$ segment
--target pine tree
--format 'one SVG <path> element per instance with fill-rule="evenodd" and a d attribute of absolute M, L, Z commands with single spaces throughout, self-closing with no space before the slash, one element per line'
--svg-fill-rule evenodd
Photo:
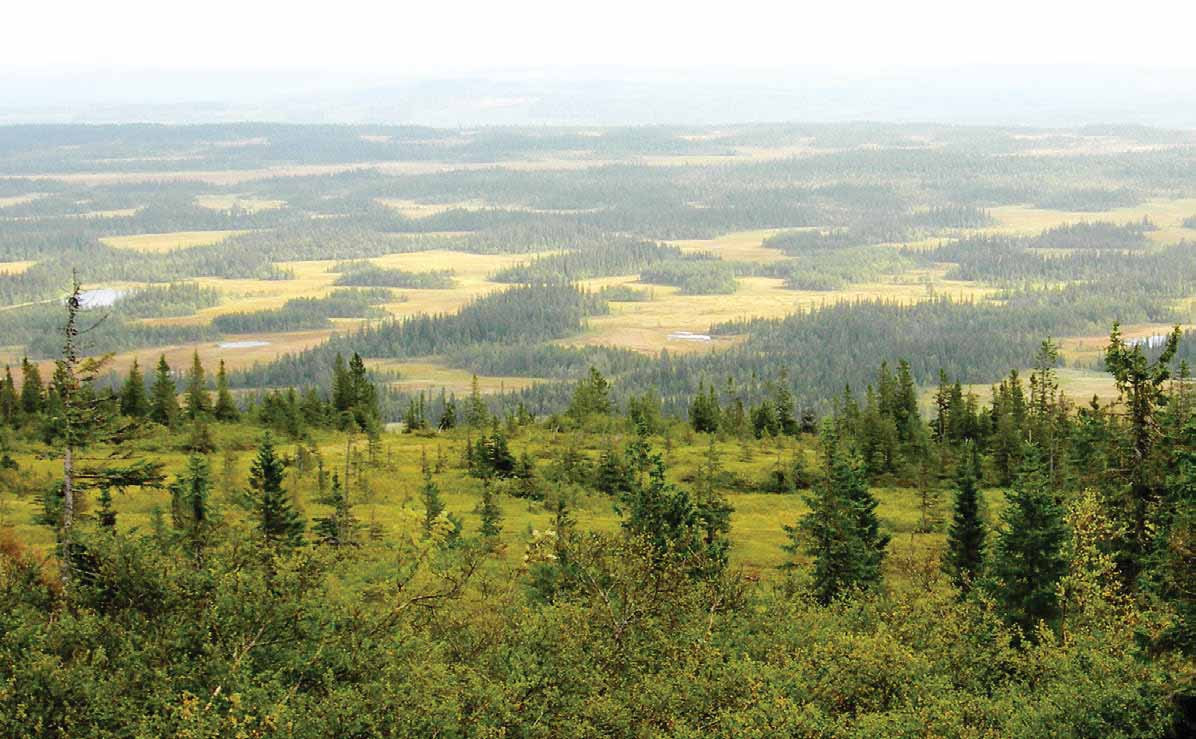
<path fill-rule="evenodd" d="M 1008 496 L 994 550 L 991 587 L 1007 621 L 1020 628 L 1024 636 L 1033 638 L 1034 629 L 1039 622 L 1053 624 L 1059 615 L 1056 586 L 1069 567 L 1062 550 L 1068 536 L 1063 509 L 1050 489 L 1039 450 L 1031 448 L 1027 452 L 1014 484 Z"/>
<path fill-rule="evenodd" d="M 471 390 L 466 409 L 466 413 L 465 420 L 467 425 L 472 428 L 481 428 L 487 421 L 489 417 L 489 412 L 480 392 L 478 377 L 474 374 L 471 380 Z"/>
<path fill-rule="evenodd" d="M 7 426 L 15 427 L 20 424 L 21 410 L 20 400 L 16 391 L 11 369 L 6 364 L 4 379 L 0 383 L 0 421 Z"/>
<path fill-rule="evenodd" d="M 333 373 L 332 404 L 338 414 L 350 413 L 355 401 L 352 383 L 344 358 L 338 352 L 334 360 Z"/>
<path fill-rule="evenodd" d="M 329 516 L 317 519 L 313 527 L 314 532 L 322 543 L 338 547 L 354 544 L 359 524 L 354 516 L 347 496 L 342 489 L 338 475 L 333 473 L 329 501 L 333 508 L 332 512 Z"/>
<path fill-rule="evenodd" d="M 700 382 L 698 392 L 694 397 L 689 409 L 689 416 L 692 427 L 698 433 L 716 433 L 720 426 L 721 418 L 721 411 L 715 390 L 713 386 L 707 388 L 704 382 Z"/>
<path fill-rule="evenodd" d="M 431 532 L 435 522 L 444 510 L 444 506 L 438 487 L 433 480 L 432 473 L 425 454 L 421 452 L 421 471 L 423 478 L 423 484 L 421 490 L 421 497 L 425 510 L 424 527 L 426 532 Z"/>
<path fill-rule="evenodd" d="M 150 418 L 154 421 L 169 428 L 174 426 L 178 418 L 180 411 L 177 398 L 177 390 L 171 374 L 171 369 L 164 356 L 160 355 L 156 371 L 154 384 L 151 389 L 150 412 Z"/>
<path fill-rule="evenodd" d="M 34 416 L 42 410 L 44 395 L 44 389 L 39 370 L 37 365 L 30 363 L 27 358 L 22 358 L 22 384 L 20 399 L 22 411 L 28 416 Z"/>
<path fill-rule="evenodd" d="M 496 541 L 502 530 L 502 512 L 488 479 L 483 479 L 483 483 L 481 507 L 481 522 L 480 531 L 482 536 L 491 548 L 495 545 Z"/>
<path fill-rule="evenodd" d="M 355 352 L 349 362 L 348 375 L 352 400 L 351 409 L 359 428 L 367 429 L 376 424 L 381 416 L 378 401 L 377 391 L 370 379 L 369 374 L 360 355 Z"/>
<path fill-rule="evenodd" d="M 191 369 L 188 375 L 188 385 L 185 398 L 186 417 L 193 421 L 208 416 L 212 410 L 212 401 L 206 386 L 205 372 L 196 349 L 193 353 L 193 361 Z"/>
<path fill-rule="evenodd" d="M 75 569 L 74 563 L 81 550 L 72 530 L 78 494 L 90 488 L 106 490 L 159 484 L 162 479 L 161 464 L 126 459 L 119 465 L 113 464 L 109 455 L 97 460 L 88 460 L 84 455 L 88 448 L 98 445 L 119 445 L 127 440 L 127 429 L 116 422 L 117 404 L 113 397 L 97 395 L 93 385 L 107 358 L 81 358 L 78 342 L 81 285 L 75 277 L 67 304 L 67 318 L 63 330 L 63 351 L 55 366 L 53 394 L 56 400 L 53 410 L 46 419 L 46 441 L 63 451 L 62 502 L 58 538 L 61 549 L 60 559 L 64 580 L 69 586 Z"/>
<path fill-rule="evenodd" d="M 212 487 L 210 469 L 207 459 L 202 455 L 193 453 L 188 457 L 186 469 L 170 487 L 172 519 L 174 527 L 182 536 L 194 558 L 201 558 L 212 522 L 209 500 Z"/>
<path fill-rule="evenodd" d="M 591 366 L 587 377 L 579 381 L 576 387 L 569 407 L 567 412 L 570 417 L 579 422 L 592 415 L 607 415 L 611 412 L 610 389 L 609 383 L 605 378 L 596 368 Z"/>
<path fill-rule="evenodd" d="M 217 376 L 217 397 L 213 412 L 216 419 L 225 422 L 234 422 L 238 420 L 240 413 L 230 391 L 224 360 L 220 360 Z"/>
<path fill-rule="evenodd" d="M 791 553 L 802 551 L 814 559 L 813 592 L 819 603 L 828 604 L 846 592 L 878 586 L 882 576 L 881 567 L 889 536 L 881 532 L 875 511 L 877 502 L 868 489 L 866 480 L 832 433 L 824 439 L 827 472 L 826 477 L 805 500 L 811 511 L 795 525 L 784 527 L 791 543 L 784 548 Z"/>
<path fill-rule="evenodd" d="M 789 436 L 796 436 L 799 432 L 799 425 L 794 414 L 794 401 L 793 396 L 788 387 L 788 377 L 787 372 L 782 372 L 780 380 L 774 387 L 772 404 L 774 408 L 777 427 L 779 433 Z"/>
<path fill-rule="evenodd" d="M 946 552 L 943 563 L 944 570 L 962 594 L 968 593 L 982 572 L 985 553 L 986 531 L 982 517 L 982 501 L 978 486 L 977 474 L 978 458 L 974 456 L 973 460 L 962 460 L 959 466 L 952 521 L 948 531 Z"/>
<path fill-rule="evenodd" d="M 628 447 L 634 469 L 646 469 L 646 477 L 641 474 L 634 476 L 629 490 L 620 498 L 617 510 L 623 515 L 622 528 L 629 536 L 645 540 L 660 559 L 677 557 L 689 561 L 690 573 L 697 578 L 713 576 L 725 568 L 727 559 L 730 507 L 718 497 L 699 495 L 697 500 L 686 491 L 666 481 L 664 460 L 647 446 L 646 434 L 638 434 L 635 442 Z"/>
<path fill-rule="evenodd" d="M 1170 376 L 1170 363 L 1177 351 L 1181 334 L 1178 325 L 1170 334 L 1159 356 L 1150 362 L 1139 343 L 1129 347 L 1121 337 L 1119 325 L 1115 322 L 1105 354 L 1106 367 L 1113 377 L 1128 416 L 1129 428 L 1129 445 L 1123 452 L 1120 467 L 1124 472 L 1120 474 L 1125 492 L 1115 516 L 1127 531 L 1118 556 L 1127 583 L 1133 584 L 1144 567 L 1154 542 L 1152 521 L 1162 496 L 1163 482 L 1158 474 L 1158 465 L 1152 464 L 1154 448 L 1159 436 L 1158 411 L 1165 403 L 1164 385 Z"/>
<path fill-rule="evenodd" d="M 607 446 L 602 452 L 595 470 L 594 487 L 598 491 L 617 498 L 630 490 L 631 477 L 621 455 L 612 445 Z"/>
<path fill-rule="evenodd" d="M 120 396 L 120 405 L 121 413 L 132 418 L 143 418 L 148 415 L 150 408 L 143 377 L 138 361 L 134 358 L 127 378 L 122 388 Z"/>
<path fill-rule="evenodd" d="M 447 431 L 456 427 L 457 423 L 456 399 L 451 397 L 444 402 L 442 413 L 438 423 L 438 428 L 442 431 Z"/>
<path fill-rule="evenodd" d="M 270 433 L 266 432 L 262 437 L 256 457 L 251 466 L 248 495 L 253 502 L 254 512 L 259 532 L 269 544 L 290 547 L 301 545 L 305 525 L 298 513 L 294 510 L 291 500 L 283 488 L 285 472 L 284 463 L 276 454 Z"/>

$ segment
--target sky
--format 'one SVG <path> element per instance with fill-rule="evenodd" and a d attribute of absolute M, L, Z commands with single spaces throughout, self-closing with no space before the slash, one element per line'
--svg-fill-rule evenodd
<path fill-rule="evenodd" d="M 1195 68 L 1196 1 L 1017 0 L 801 1 L 606 0 L 600 3 L 557 0 L 428 1 L 300 0 L 204 0 L 195 3 L 164 0 L 43 0 L 8 4 L 0 31 L 0 73 L 10 75 L 104 69 L 197 70 L 212 71 L 318 69 L 334 74 L 385 77 L 436 77 L 506 70 L 593 67 L 671 71 L 700 68 L 729 72 L 800 66 L 875 73 L 894 68 L 970 65 L 1083 65 Z"/>

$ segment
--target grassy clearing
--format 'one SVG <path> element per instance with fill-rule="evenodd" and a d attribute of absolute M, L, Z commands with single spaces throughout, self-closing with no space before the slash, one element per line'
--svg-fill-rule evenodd
<path fill-rule="evenodd" d="M 1109 221 L 1117 223 L 1140 220 L 1148 216 L 1159 228 L 1146 236 L 1156 245 L 1170 245 L 1182 240 L 1196 238 L 1196 231 L 1182 227 L 1182 220 L 1196 212 L 1196 198 L 1180 199 L 1153 199 L 1136 206 L 1097 212 L 1076 212 L 1034 208 L 1026 206 L 1003 206 L 990 209 L 991 214 L 998 224 L 981 232 L 1022 235 L 1034 235 L 1046 229 L 1069 223 L 1084 221 Z"/>
<path fill-rule="evenodd" d="M 678 247 L 687 252 L 705 252 L 714 254 L 727 261 L 744 261 L 760 263 L 772 263 L 788 257 L 780 250 L 763 247 L 763 242 L 766 238 L 785 229 L 762 229 L 762 230 L 735 232 L 720 236 L 713 239 L 695 240 L 682 240 L 667 242 Z"/>
<path fill-rule="evenodd" d="M 349 492 L 359 520 L 380 526 L 390 536 L 398 535 L 405 510 L 421 513 L 419 464 L 422 452 L 433 462 L 440 457 L 447 468 L 435 477 L 448 510 L 461 517 L 470 535 L 479 528 L 480 483 L 458 468 L 466 438 L 465 431 L 446 435 L 417 436 L 385 433 L 378 467 L 367 470 L 361 485 L 355 480 Z M 752 576 L 775 577 L 786 560 L 784 525 L 793 523 L 807 510 L 800 495 L 725 491 L 732 505 L 732 563 Z M 922 556 L 942 546 L 943 535 L 914 533 L 921 515 L 916 490 L 884 488 L 877 490 L 880 519 L 893 536 L 890 552 L 891 567 L 899 567 L 902 559 Z M 744 486 L 761 481 L 778 460 L 787 464 L 795 454 L 814 455 L 810 440 L 721 441 L 716 445 L 725 471 Z M 552 514 L 539 502 L 502 497 L 504 558 L 517 566 L 529 532 L 552 528 Z M 30 494 L 18 495 L 5 491 L 0 494 L 0 525 L 12 525 L 19 540 L 48 553 L 53 544 L 52 531 L 32 520 L 38 509 Z M 659 439 L 653 440 L 658 449 L 665 449 L 671 480 L 686 487 L 693 484 L 707 449 L 707 437 L 674 427 L 669 448 Z M 132 489 L 116 497 L 119 527 L 149 529 L 155 508 L 169 515 L 169 496 L 165 491 Z M 235 449 L 233 489 L 243 489 L 259 431 L 243 426 L 218 426 L 213 429 L 221 447 Z M 613 532 L 620 524 L 610 499 L 603 495 L 579 491 L 573 507 L 580 527 Z M 510 442 L 516 455 L 528 449 L 541 470 L 570 443 L 567 436 L 536 429 L 518 433 Z M 184 453 L 176 448 L 182 437 L 151 433 L 135 443 L 138 451 L 162 460 L 172 475 L 183 467 Z M 287 485 L 307 519 L 328 514 L 328 508 L 315 502 L 315 474 L 297 475 L 292 468 Z M 33 489 L 46 484 L 59 472 L 59 462 L 17 454 L 26 478 Z M 345 437 L 324 432 L 316 437 L 327 468 L 344 471 Z M 218 452 L 211 457 L 217 502 L 224 516 L 239 517 L 248 515 L 233 503 L 222 480 L 223 454 Z M 607 443 L 623 444 L 625 437 L 582 434 L 572 437 L 584 454 L 595 460 Z M 280 443 L 280 453 L 294 454 L 293 444 Z M 357 438 L 357 453 L 364 454 L 364 440 Z M 943 495 L 940 511 L 945 511 L 950 495 Z"/>
<path fill-rule="evenodd" d="M 195 197 L 196 205 L 213 210 L 224 211 L 234 209 L 253 213 L 280 208 L 286 204 L 285 200 L 256 198 L 249 196 L 218 194 L 208 194 Z"/>
<path fill-rule="evenodd" d="M 44 193 L 30 193 L 21 195 L 0 197 L 0 208 L 10 207 L 27 203 L 34 201 L 44 196 Z"/>
<path fill-rule="evenodd" d="M 27 260 L 25 261 L 16 261 L 0 262 L 0 274 L 6 274 L 13 275 L 22 273 L 38 262 L 34 260 Z"/>
<path fill-rule="evenodd" d="M 730 338 L 710 342 L 670 341 L 668 335 L 682 330 L 703 334 L 712 324 L 746 318 L 780 318 L 801 310 L 808 310 L 846 300 L 881 299 L 905 302 L 913 302 L 944 295 L 959 298 L 983 296 L 992 292 L 969 282 L 943 280 L 943 270 L 920 270 L 900 275 L 885 283 L 860 283 L 836 292 L 786 290 L 782 279 L 752 277 L 740 278 L 738 291 L 731 295 L 682 295 L 677 287 L 642 284 L 635 275 L 590 280 L 583 283 L 594 291 L 610 285 L 625 284 L 652 290 L 653 300 L 644 302 L 611 303 L 611 315 L 591 318 L 589 330 L 577 339 L 563 342 L 572 345 L 595 345 L 610 344 L 647 353 L 656 353 L 662 348 L 679 352 L 704 351 L 725 346 Z"/>
<path fill-rule="evenodd" d="M 182 231 L 165 233 L 102 237 L 101 241 L 111 247 L 151 253 L 161 253 L 189 247 L 214 245 L 228 238 L 246 232 L 233 230 L 213 230 L 211 231 Z"/>
<path fill-rule="evenodd" d="M 373 368 L 400 372 L 401 379 L 390 384 L 395 388 L 410 392 L 426 391 L 437 392 L 443 387 L 448 393 L 463 397 L 470 392 L 473 376 L 471 372 L 465 369 L 453 368 L 434 361 L 367 360 L 367 365 Z M 479 375 L 477 379 L 480 391 L 487 394 L 524 389 L 544 380 L 534 378 L 487 376 Z"/>

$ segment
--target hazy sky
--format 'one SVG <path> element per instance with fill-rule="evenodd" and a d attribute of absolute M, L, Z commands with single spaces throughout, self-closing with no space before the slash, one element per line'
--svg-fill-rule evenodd
<path fill-rule="evenodd" d="M 763 2 L 759 0 L 615 0 L 580 2 L 565 0 L 491 0 L 484 2 L 405 0 L 370 2 L 362 0 L 202 0 L 194 3 L 165 0 L 38 0 L 8 3 L 0 31 L 0 71 L 15 73 L 53 68 L 104 67 L 202 70 L 315 68 L 392 76 L 441 75 L 500 68 L 593 65 L 664 68 L 701 67 L 742 68 L 810 65 L 876 71 L 894 67 L 972 64 L 1098 64 L 1196 68 L 1196 2 L 1151 0 L 914 0 L 909 2 L 845 0 Z"/>

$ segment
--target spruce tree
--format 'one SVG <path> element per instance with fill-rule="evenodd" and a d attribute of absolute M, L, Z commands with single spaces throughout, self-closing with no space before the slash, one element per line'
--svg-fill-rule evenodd
<path fill-rule="evenodd" d="M 483 483 L 481 507 L 481 521 L 480 532 L 483 538 L 488 541 L 488 546 L 493 547 L 502 529 L 502 513 L 489 479 L 483 479 Z"/>
<path fill-rule="evenodd" d="M 180 411 L 177 398 L 177 390 L 171 374 L 171 369 L 166 360 L 164 355 L 160 355 L 151 392 L 150 405 L 150 418 L 154 421 L 169 428 L 174 426 L 178 418 Z"/>
<path fill-rule="evenodd" d="M 480 392 L 478 377 L 474 374 L 471 380 L 471 390 L 466 409 L 466 413 L 465 420 L 467 425 L 472 428 L 480 428 L 486 423 L 489 417 L 489 412 Z"/>
<path fill-rule="evenodd" d="M 329 516 L 317 519 L 312 529 L 322 543 L 338 547 L 354 544 L 357 530 L 359 525 L 352 512 L 348 497 L 342 489 L 338 475 L 334 472 L 329 497 L 329 502 L 334 509 Z"/>
<path fill-rule="evenodd" d="M 796 436 L 799 432 L 799 425 L 794 412 L 794 401 L 793 396 L 788 387 L 788 376 L 786 372 L 782 372 L 780 380 L 774 387 L 772 404 L 775 410 L 776 425 L 779 433 L 789 436 Z"/>
<path fill-rule="evenodd" d="M 194 421 L 208 416 L 212 410 L 212 401 L 206 385 L 205 372 L 196 349 L 193 353 L 193 361 L 191 369 L 188 375 L 188 384 L 185 397 L 186 416 L 190 420 Z"/>
<path fill-rule="evenodd" d="M 253 502 L 253 508 L 259 532 L 269 544 L 293 548 L 301 544 L 305 525 L 298 513 L 294 510 L 291 500 L 283 488 L 285 470 L 283 462 L 276 454 L 270 433 L 266 432 L 262 437 L 256 457 L 251 465 L 248 495 Z"/>
<path fill-rule="evenodd" d="M 224 360 L 220 360 L 217 376 L 217 397 L 213 411 L 215 418 L 220 421 L 229 422 L 234 422 L 238 420 L 240 414 L 230 390 Z"/>
<path fill-rule="evenodd" d="M 1127 532 L 1120 547 L 1119 562 L 1127 583 L 1134 584 L 1147 562 L 1155 540 L 1153 529 L 1164 484 L 1154 457 L 1154 448 L 1160 436 L 1158 419 L 1159 409 L 1166 404 L 1165 385 L 1170 376 L 1170 363 L 1177 351 L 1181 334 L 1178 326 L 1169 334 L 1160 354 L 1151 362 L 1140 344 L 1129 345 L 1122 339 L 1119 326 L 1115 322 L 1105 354 L 1105 364 L 1114 379 L 1129 422 L 1129 438 L 1121 452 L 1119 477 L 1124 491 L 1114 514 Z"/>
<path fill-rule="evenodd" d="M 186 470 L 176 478 L 170 488 L 172 519 L 174 527 L 181 535 L 193 557 L 199 559 L 206 544 L 212 521 L 209 500 L 212 486 L 209 462 L 202 454 L 193 453 L 188 457 Z"/>
<path fill-rule="evenodd" d="M 947 549 L 943 563 L 944 570 L 962 594 L 967 594 L 982 573 L 985 551 L 986 531 L 982 517 L 982 502 L 977 480 L 976 461 L 963 459 L 959 466 L 952 521 L 948 530 Z"/>
<path fill-rule="evenodd" d="M 447 431 L 456 427 L 457 423 L 457 416 L 455 399 L 450 397 L 444 404 L 442 413 L 438 423 L 438 428 L 442 431 Z"/>
<path fill-rule="evenodd" d="M 795 525 L 785 527 L 791 543 L 784 548 L 791 553 L 802 551 L 814 560 L 813 591 L 816 599 L 823 604 L 828 604 L 841 595 L 855 590 L 874 587 L 881 582 L 881 567 L 889 536 L 881 532 L 875 511 L 877 502 L 868 489 L 866 479 L 831 432 L 824 438 L 827 473 L 823 480 L 805 500 L 811 511 Z"/>
<path fill-rule="evenodd" d="M 22 358 L 22 386 L 20 396 L 21 407 L 24 414 L 31 416 L 38 414 L 42 410 L 44 395 L 44 389 L 39 370 L 37 365 L 30 363 L 27 358 Z"/>
<path fill-rule="evenodd" d="M 67 300 L 67 319 L 62 331 L 63 343 L 62 357 L 55 362 L 54 382 L 51 394 L 55 400 L 52 411 L 47 413 L 45 429 L 46 442 L 62 451 L 63 468 L 61 516 L 59 522 L 58 539 L 61 550 L 60 559 L 64 581 L 69 585 L 73 578 L 76 558 L 82 553 L 82 545 L 71 532 L 79 494 L 92 487 L 107 491 L 134 486 L 156 486 L 162 481 L 161 464 L 123 458 L 120 464 L 114 464 L 111 454 L 92 460 L 85 456 L 88 448 L 100 445 L 118 446 L 127 440 L 127 428 L 117 422 L 117 404 L 112 396 L 95 393 L 94 383 L 108 358 L 82 358 L 78 336 L 85 331 L 79 325 L 81 285 L 73 278 L 72 291 Z"/>
<path fill-rule="evenodd" d="M 14 427 L 20 423 L 21 409 L 20 400 L 15 388 L 15 383 L 10 369 L 6 364 L 4 378 L 0 385 L 0 421 L 7 426 Z"/>
<path fill-rule="evenodd" d="M 1033 638 L 1034 629 L 1039 622 L 1054 623 L 1060 614 L 1056 586 L 1069 567 L 1062 549 L 1068 537 L 1063 508 L 1050 488 L 1039 450 L 1030 447 L 1008 496 L 1002 518 L 1002 528 L 997 536 L 991 570 L 991 589 L 1009 623 L 1018 627 L 1024 636 Z"/>
<path fill-rule="evenodd" d="M 150 407 L 143 376 L 136 358 L 134 358 L 127 377 L 120 394 L 120 409 L 122 414 L 134 418 L 145 418 L 149 412 Z"/>
<path fill-rule="evenodd" d="M 354 396 L 352 384 L 343 356 L 338 352 L 334 360 L 333 371 L 332 404 L 335 410 L 339 415 L 350 411 L 354 403 Z"/>
<path fill-rule="evenodd" d="M 439 489 L 433 479 L 431 470 L 426 457 L 426 453 L 421 453 L 421 472 L 423 479 L 423 484 L 420 491 L 422 502 L 425 508 L 424 527 L 426 532 L 431 532 L 435 522 L 444 510 L 444 505 L 440 495 Z"/>

